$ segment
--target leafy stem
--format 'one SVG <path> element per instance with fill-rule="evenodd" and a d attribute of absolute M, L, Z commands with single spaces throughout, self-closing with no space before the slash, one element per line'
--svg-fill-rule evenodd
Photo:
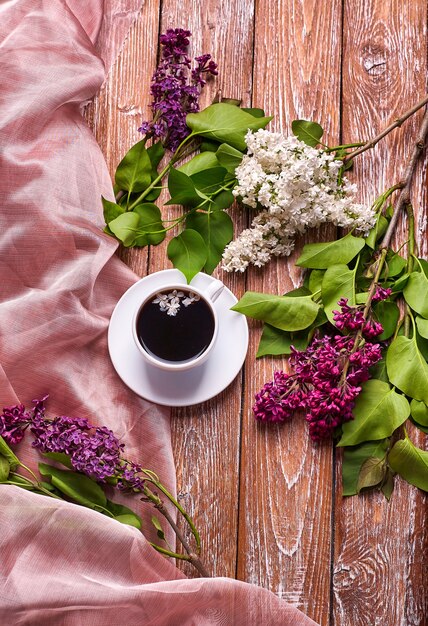
<path fill-rule="evenodd" d="M 173 156 L 165 167 L 161 171 L 158 175 L 142 193 L 137 198 L 133 203 L 128 206 L 127 210 L 132 211 L 161 181 L 175 163 L 179 160 L 192 153 L 196 146 L 191 144 L 190 140 L 194 138 L 194 134 L 190 134 L 181 142 Z M 184 147 L 186 147 L 187 151 L 183 151 Z"/>
<path fill-rule="evenodd" d="M 196 568 L 203 577 L 211 577 L 208 571 L 200 559 L 197 553 L 192 550 L 186 539 L 178 526 L 166 508 L 162 501 L 154 506 L 165 518 L 173 529 L 175 533 L 181 544 L 182 544 L 188 555 L 186 559 Z M 157 545 L 153 547 L 157 549 Z"/>
<path fill-rule="evenodd" d="M 408 221 L 409 236 L 408 240 L 407 257 L 407 265 L 406 270 L 409 275 L 413 270 L 416 245 L 415 236 L 415 226 L 413 208 L 410 202 L 406 204 L 406 209 Z M 413 332 L 415 332 L 414 321 L 408 304 L 405 305 L 404 328 L 404 335 L 409 338 L 410 330 L 410 319 L 412 319 L 413 327 Z"/>
<path fill-rule="evenodd" d="M 331 147 L 327 147 L 325 151 L 327 153 L 336 152 L 336 151 L 345 149 L 350 148 L 359 147 L 365 145 L 366 142 L 357 142 L 353 143 L 343 144 L 337 146 Z"/>
<path fill-rule="evenodd" d="M 149 470 L 142 470 L 145 477 L 145 483 L 143 491 L 144 495 L 143 500 L 150 501 L 159 512 L 167 521 L 174 531 L 177 538 L 185 549 L 187 555 L 179 554 L 166 549 L 152 543 L 151 544 L 156 550 L 171 557 L 189 561 L 203 577 L 209 577 L 211 576 L 199 557 L 201 544 L 199 534 L 192 520 L 180 504 L 160 482 L 158 476 L 153 472 Z M 192 549 L 181 530 L 170 514 L 161 498 L 148 487 L 147 483 L 154 485 L 160 492 L 164 494 L 185 519 L 188 524 L 195 539 L 196 547 L 196 552 Z"/>
<path fill-rule="evenodd" d="M 61 497 L 53 493 L 47 489 L 43 487 L 43 486 L 39 481 L 37 477 L 32 470 L 22 463 L 20 461 L 20 466 L 28 472 L 34 479 L 34 481 L 32 481 L 26 477 L 18 473 L 12 472 L 13 475 L 18 478 L 27 482 L 28 484 L 33 486 L 35 490 L 44 495 L 57 499 L 62 499 Z M 12 483 L 8 481 L 8 484 L 14 484 L 20 486 L 19 483 L 15 482 Z"/>
<path fill-rule="evenodd" d="M 389 247 L 400 215 L 403 208 L 410 204 L 410 186 L 416 166 L 418 160 L 424 147 L 428 130 L 428 108 L 424 115 L 420 128 L 417 140 L 415 144 L 402 181 L 400 185 L 401 190 L 397 202 L 397 204 L 387 230 L 381 244 L 381 249 Z M 428 101 L 428 96 L 426 100 Z"/>
<path fill-rule="evenodd" d="M 144 470 L 144 474 L 147 476 L 146 480 L 156 486 L 168 499 L 177 509 L 184 518 L 188 524 L 195 539 L 196 545 L 198 550 L 200 550 L 201 544 L 200 537 L 192 519 L 191 518 L 184 509 L 174 497 L 168 491 L 160 482 L 158 476 L 152 472 L 148 470 Z"/>
<path fill-rule="evenodd" d="M 410 117 L 426 104 L 428 103 L 428 95 L 425 95 L 424 98 L 398 118 L 396 119 L 378 134 L 356 150 L 350 153 L 344 158 L 344 162 L 348 161 L 368 150 L 373 148 L 378 142 L 396 128 L 401 126 L 405 120 L 406 120 Z"/>
<path fill-rule="evenodd" d="M 371 282 L 366 303 L 363 314 L 365 321 L 370 314 L 372 301 L 386 258 L 388 249 L 395 231 L 399 217 L 403 208 L 410 206 L 410 186 L 416 166 L 417 162 L 424 147 L 426 138 L 428 131 L 428 108 L 424 115 L 418 135 L 418 137 L 413 149 L 410 159 L 406 168 L 404 177 L 402 182 L 394 186 L 401 189 L 392 217 L 379 249 L 380 253 L 376 262 L 376 269 L 375 274 Z M 351 356 L 358 348 L 362 338 L 362 329 L 360 329 L 356 335 L 353 347 L 351 351 Z M 411 240 L 414 239 L 414 227 L 413 210 L 409 222 L 409 232 L 412 228 L 412 235 L 408 246 L 412 247 Z M 349 356 L 344 365 L 341 380 L 343 383 L 346 379 L 346 375 L 350 364 Z M 411 111 L 415 112 L 421 106 L 428 101 L 428 95 L 422 104 L 417 105 Z M 408 320 L 408 314 L 406 314 L 404 321 L 406 331 L 406 320 Z"/>

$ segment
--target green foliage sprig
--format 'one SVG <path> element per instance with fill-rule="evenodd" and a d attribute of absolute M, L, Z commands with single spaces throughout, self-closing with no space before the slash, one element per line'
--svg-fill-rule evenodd
<path fill-rule="evenodd" d="M 371 368 L 371 378 L 364 383 L 352 409 L 353 419 L 342 423 L 335 433 L 338 446 L 343 448 L 343 495 L 353 495 L 369 488 L 379 488 L 389 500 L 393 489 L 396 473 L 415 487 L 428 491 L 428 452 L 417 447 L 409 438 L 406 426 L 409 421 L 423 433 L 428 433 L 428 262 L 417 254 L 413 210 L 410 201 L 410 188 L 415 167 L 424 147 L 428 131 L 428 112 L 426 112 L 403 179 L 382 193 L 373 204 L 377 221 L 366 239 L 349 234 L 335 241 L 305 245 L 296 265 L 307 270 L 302 286 L 281 296 L 247 292 L 233 308 L 248 316 L 265 322 L 257 356 L 290 355 L 293 349 L 304 352 L 315 336 L 338 334 L 334 319 L 339 300 L 346 298 L 349 306 L 362 311 L 365 319 L 380 324 L 383 330 L 377 340 L 383 342 L 384 355 L 381 361 Z M 407 225 L 407 257 L 403 256 L 390 245 L 403 211 L 406 218 L 401 226 Z M 322 133 L 318 124 L 307 122 L 300 129 L 300 137 L 312 145 L 320 140 Z M 350 155 L 361 154 L 387 133 L 383 132 Z M 374 296 L 379 286 L 391 293 L 388 298 L 377 302 Z M 365 344 L 360 330 L 355 337 L 354 350 Z M 406 119 L 426 102 L 425 98 L 399 120 Z M 345 381 L 350 358 L 343 362 L 341 380 Z M 398 192 L 398 197 L 393 206 L 390 198 Z M 389 132 L 401 124 L 395 123 L 388 126 Z"/>
<path fill-rule="evenodd" d="M 124 524 L 134 527 L 144 532 L 143 521 L 131 508 L 108 499 L 106 492 L 117 486 L 118 477 L 110 476 L 102 483 L 74 468 L 71 455 L 63 452 L 44 452 L 43 457 L 62 465 L 65 469 L 43 462 L 38 463 L 39 477 L 26 465 L 17 456 L 2 436 L 0 436 L 0 484 L 17 486 L 31 492 L 52 498 L 71 502 L 83 506 Z M 161 543 L 149 542 L 153 548 L 165 556 L 189 562 L 204 577 L 211 576 L 200 558 L 201 542 L 198 531 L 191 517 L 162 483 L 156 473 L 148 469 L 138 468 L 139 476 L 138 487 L 131 488 L 125 492 L 134 495 L 140 493 L 144 502 L 150 503 L 172 528 L 185 552 L 180 554 L 168 544 L 163 526 L 156 515 L 152 515 L 151 522 Z M 193 540 L 193 547 L 188 541 L 165 504 L 166 500 L 175 509 L 189 530 Z M 22 427 L 27 428 L 23 422 L 17 426 L 18 422 L 7 424 L 2 419 L 3 434 L 8 437 Z M 22 406 L 15 407 L 15 416 Z M 121 461 L 125 469 L 127 461 Z"/>
<path fill-rule="evenodd" d="M 107 233 L 115 237 L 126 247 L 142 247 L 148 245 L 156 245 L 163 241 L 168 231 L 180 225 L 182 231 L 170 241 L 168 247 L 168 256 L 175 267 L 181 270 L 189 282 L 201 270 L 211 273 L 220 261 L 225 246 L 231 241 L 233 234 L 232 220 L 226 211 L 234 201 L 232 191 L 236 183 L 234 172 L 246 149 L 245 136 L 248 130 L 257 130 L 266 126 L 272 118 L 264 116 L 264 112 L 259 109 L 239 108 L 237 101 L 213 104 L 200 112 L 188 114 L 186 120 L 190 133 L 182 142 L 175 152 L 164 159 L 165 151 L 160 141 L 147 146 L 147 137 L 133 146 L 118 165 L 115 176 L 116 203 L 102 198 Z M 183 214 L 170 222 L 163 220 L 160 208 L 155 203 L 166 183 L 170 197 L 165 205 L 183 205 Z M 179 166 L 180 162 L 194 152 L 191 160 Z"/>

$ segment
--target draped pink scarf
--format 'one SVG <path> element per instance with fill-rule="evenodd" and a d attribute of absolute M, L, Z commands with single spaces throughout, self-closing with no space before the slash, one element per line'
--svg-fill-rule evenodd
<path fill-rule="evenodd" d="M 33 398 L 49 393 L 48 414 L 81 416 L 112 429 L 125 443 L 128 457 L 156 471 L 173 492 L 176 483 L 171 449 L 168 412 L 140 399 L 127 389 L 113 370 L 107 351 L 107 329 L 111 313 L 120 296 L 137 278 L 114 254 L 117 245 L 102 230 L 101 194 L 112 198 L 111 182 L 100 150 L 81 115 L 81 105 L 95 94 L 104 79 L 104 66 L 93 48 L 102 17 L 102 0 L 3 0 L 0 4 L 0 80 L 1 196 L 0 261 L 1 282 L 0 315 L 0 401 L 4 406 L 21 402 L 30 406 Z M 0 624 L 52 625 L 203 625 L 207 624 L 308 625 L 315 623 L 266 590 L 227 578 L 189 580 L 169 561 L 154 551 L 140 532 L 82 507 L 30 493 L 16 487 L 1 485 L 0 490 L 1 553 L 0 578 Z M 35 469 L 38 458 L 27 443 L 20 443 L 19 456 Z M 137 500 L 132 505 L 148 520 L 149 511 Z"/>

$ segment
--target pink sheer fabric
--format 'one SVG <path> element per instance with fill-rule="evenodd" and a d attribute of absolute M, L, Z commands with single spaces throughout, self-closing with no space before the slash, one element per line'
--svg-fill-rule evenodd
<path fill-rule="evenodd" d="M 48 414 L 78 415 L 112 428 L 126 444 L 127 456 L 158 472 L 164 482 L 174 491 L 175 475 L 171 450 L 168 412 L 138 398 L 124 386 L 112 368 L 107 351 L 107 329 L 110 315 L 119 297 L 137 278 L 114 255 L 116 244 L 100 230 L 103 224 L 99 200 L 101 194 L 112 197 L 111 184 L 102 155 L 80 112 L 81 103 L 92 97 L 104 79 L 104 66 L 93 48 L 102 17 L 102 0 L 4 0 L 0 4 L 0 137 L 2 146 L 0 188 L 1 203 L 0 254 L 1 297 L 0 308 L 0 401 L 5 405 L 21 402 L 30 406 L 32 399 L 49 392 Z M 313 622 L 266 590 L 225 578 L 188 580 L 170 562 L 154 551 L 139 531 L 81 507 L 4 485 L 0 486 L 1 560 L 0 623 L 26 625 L 189 625 L 230 624 L 309 625 Z M 18 454 L 33 468 L 39 459 L 24 442 Z"/>

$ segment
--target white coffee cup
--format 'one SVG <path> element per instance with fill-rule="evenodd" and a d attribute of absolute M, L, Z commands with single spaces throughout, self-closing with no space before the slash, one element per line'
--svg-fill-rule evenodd
<path fill-rule="evenodd" d="M 145 361 L 154 366 L 171 372 L 188 370 L 198 366 L 207 360 L 216 342 L 218 331 L 218 317 L 214 303 L 224 289 L 224 284 L 218 280 L 214 280 L 204 289 L 181 283 L 173 283 L 151 291 L 139 305 L 134 314 L 132 324 L 133 337 L 136 345 Z M 167 324 L 170 332 L 173 327 L 173 323 L 177 322 L 174 336 L 177 343 L 182 342 L 186 343 L 186 334 L 180 337 L 180 332 L 186 332 L 180 328 L 180 313 L 201 300 L 208 308 L 211 316 L 206 316 L 206 323 L 213 332 L 208 344 L 201 352 L 182 360 L 166 358 L 150 349 L 150 335 L 162 335 L 157 329 L 150 329 L 150 323 L 158 327 Z M 156 306 L 157 310 L 152 316 L 157 317 L 158 323 L 150 322 L 151 306 Z M 165 342 L 173 353 L 174 339 L 169 342 Z M 140 335 L 145 334 L 145 341 Z M 169 316 L 170 320 L 162 317 Z M 146 312 L 150 314 L 148 319 Z M 144 316 L 143 320 L 140 315 Z"/>

